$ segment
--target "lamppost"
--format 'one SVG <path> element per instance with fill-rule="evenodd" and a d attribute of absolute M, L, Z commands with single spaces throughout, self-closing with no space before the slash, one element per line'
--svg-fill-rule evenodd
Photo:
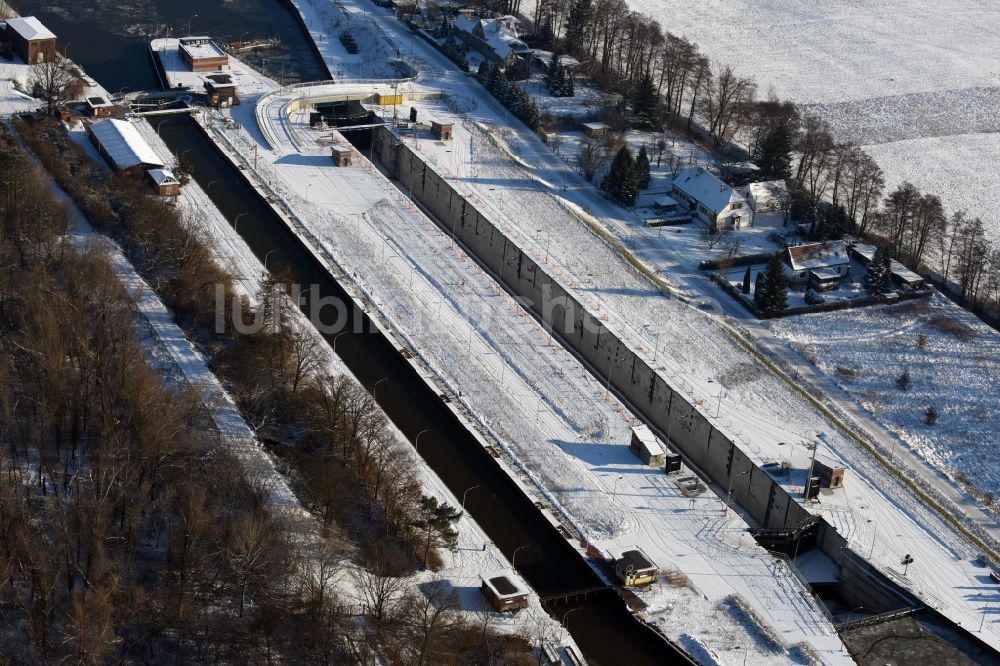
<path fill-rule="evenodd" d="M 561 621 L 562 626 L 568 630 L 568 616 L 572 613 L 577 611 L 582 610 L 582 607 L 578 607 L 570 610 L 563 614 Z"/>
<path fill-rule="evenodd" d="M 467 496 L 470 491 L 480 487 L 480 484 L 476 484 L 466 489 L 463 494 L 461 505 L 463 512 L 465 509 L 465 505 Z"/>
<path fill-rule="evenodd" d="M 389 380 L 389 378 L 382 378 L 378 380 L 373 384 L 372 393 L 373 399 L 377 404 L 377 389 L 378 385 Z"/>
<path fill-rule="evenodd" d="M 207 184 L 205 189 L 207 193 L 210 188 L 210 187 L 220 181 L 216 180 L 218 179 L 213 179 Z"/>
<path fill-rule="evenodd" d="M 337 340 L 338 340 L 340 336 L 347 334 L 350 331 L 341 331 L 334 336 L 333 343 L 332 348 L 333 346 L 333 352 L 336 356 L 336 350 Z"/>
<path fill-rule="evenodd" d="M 618 486 L 619 482 L 623 480 L 623 475 L 620 475 L 616 478 L 615 483 L 613 489 L 613 493 L 612 497 L 614 501 L 616 499 L 617 491 Z"/>
<path fill-rule="evenodd" d="M 908 566 L 914 562 L 914 558 L 910 554 L 906 554 L 901 560 L 900 563 L 904 566 L 904 570 L 903 574 L 904 578 L 907 574 Z"/>
<path fill-rule="evenodd" d="M 167 122 L 167 119 L 159 121 L 156 125 L 156 131 L 158 138 L 160 135 L 160 127 L 161 127 L 163 123 Z"/>
<path fill-rule="evenodd" d="M 196 13 L 196 14 L 191 15 L 188 20 L 188 27 L 187 36 L 191 37 L 191 25 L 192 19 L 199 16 L 200 15 Z"/>
<path fill-rule="evenodd" d="M 520 550 L 531 547 L 531 544 L 527 544 L 520 546 L 515 549 L 512 554 L 511 561 L 512 568 L 516 568 L 516 560 L 517 554 Z"/>
<path fill-rule="evenodd" d="M 75 42 L 68 42 L 64 47 L 64 52 L 63 56 L 65 60 L 69 60 L 68 53 L 69 47 Z"/>
<path fill-rule="evenodd" d="M 238 232 L 237 230 L 237 226 L 239 219 L 243 216 L 248 214 L 248 212 L 243 212 L 239 214 L 238 214 L 234 220 L 233 225 L 233 230 Z"/>
<path fill-rule="evenodd" d="M 265 255 L 263 263 L 263 267 L 265 272 L 267 271 L 267 263 L 270 255 L 273 253 L 277 251 L 277 249 L 273 249 L 268 251 Z"/>
<path fill-rule="evenodd" d="M 430 428 L 425 428 L 418 433 L 415 438 L 414 443 L 415 452 L 419 453 L 419 447 L 420 437 L 425 434 L 433 430 Z"/>

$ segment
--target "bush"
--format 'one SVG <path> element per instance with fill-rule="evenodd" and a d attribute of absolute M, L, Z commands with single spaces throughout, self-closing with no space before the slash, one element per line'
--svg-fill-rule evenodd
<path fill-rule="evenodd" d="M 896 379 L 895 383 L 897 388 L 904 391 L 908 389 L 910 385 L 911 381 L 910 374 L 908 370 L 904 370 L 902 374 Z"/>
<path fill-rule="evenodd" d="M 961 340 L 966 341 L 973 339 L 976 335 L 974 329 L 965 323 L 947 315 L 940 314 L 932 316 L 929 320 L 929 324 L 941 332 L 948 333 Z"/>
<path fill-rule="evenodd" d="M 938 418 L 938 413 L 936 409 L 932 404 L 925 409 L 924 417 L 924 421 L 926 425 L 931 426 L 935 425 Z"/>

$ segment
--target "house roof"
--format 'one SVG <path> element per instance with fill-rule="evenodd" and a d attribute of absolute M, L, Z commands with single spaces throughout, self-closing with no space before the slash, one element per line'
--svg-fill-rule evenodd
<path fill-rule="evenodd" d="M 47 28 L 34 16 L 11 18 L 6 20 L 8 27 L 16 32 L 23 38 L 28 41 L 48 39 L 56 39 L 56 35 Z"/>
<path fill-rule="evenodd" d="M 504 25 L 503 19 L 486 19 L 462 16 L 457 16 L 454 25 L 456 29 L 473 35 L 482 41 L 500 58 L 505 60 L 511 53 L 520 54 L 531 53 L 532 49 L 519 39 L 516 32 Z M 477 27 L 481 30 L 481 35 L 476 32 Z"/>
<path fill-rule="evenodd" d="M 89 129 L 104 151 L 110 158 L 117 170 L 122 170 L 143 164 L 162 167 L 163 163 L 150 146 L 142 138 L 137 129 L 129 122 L 117 119 L 105 119 L 90 125 Z"/>
<path fill-rule="evenodd" d="M 486 586 L 492 591 L 497 598 L 512 598 L 528 595 L 528 589 L 520 581 L 519 577 L 511 570 L 501 570 L 492 573 L 481 575 L 481 579 Z"/>
<path fill-rule="evenodd" d="M 227 57 L 226 53 L 212 41 L 210 37 L 206 36 L 198 37 L 187 37 L 179 39 L 179 48 L 184 50 L 194 59 L 214 58 L 221 57 Z"/>
<path fill-rule="evenodd" d="M 783 254 L 783 259 L 794 271 L 811 270 L 843 265 L 849 263 L 849 259 L 847 247 L 845 241 L 830 241 L 826 242 L 788 247 Z"/>
<path fill-rule="evenodd" d="M 592 122 L 588 122 L 582 123 L 582 126 L 589 130 L 594 131 L 605 130 L 609 128 L 609 124 L 599 121 Z"/>
<path fill-rule="evenodd" d="M 735 189 L 701 167 L 691 167 L 680 172 L 673 180 L 673 186 L 715 214 L 722 212 L 730 203 L 746 203 L 745 197 L 739 193 Z"/>
<path fill-rule="evenodd" d="M 632 568 L 634 572 L 639 572 L 655 570 L 655 566 L 641 550 L 637 549 L 632 549 L 622 553 L 618 563 Z"/>
<path fill-rule="evenodd" d="M 146 171 L 155 184 L 159 185 L 170 184 L 179 184 L 179 180 L 176 178 L 171 170 L 167 169 L 156 168 Z"/>
<path fill-rule="evenodd" d="M 86 98 L 86 102 L 90 107 L 95 108 L 115 106 L 103 96 L 92 96 Z"/>

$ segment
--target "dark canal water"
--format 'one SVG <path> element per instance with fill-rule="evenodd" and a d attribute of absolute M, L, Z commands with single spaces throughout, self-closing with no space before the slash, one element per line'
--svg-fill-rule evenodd
<path fill-rule="evenodd" d="M 444 405 L 368 321 L 360 328 L 351 322 L 350 329 L 370 332 L 344 334 L 336 343 L 337 352 L 360 381 L 369 388 L 381 379 L 377 398 L 389 417 L 411 440 L 421 431 L 430 429 L 420 440 L 420 453 L 458 497 L 477 485 L 467 496 L 466 508 L 507 556 L 523 545 L 517 557 L 518 570 L 543 597 L 598 586 L 600 581 L 559 534 L 551 528 Z M 122 6 L 102 0 L 84 5 L 64 0 L 53 2 L 27 0 L 18 4 L 22 14 L 34 13 L 60 37 L 60 46 L 69 44 L 69 55 L 109 89 L 155 89 L 157 82 L 147 50 L 149 39 L 171 27 L 173 36 L 187 34 L 187 19 L 193 15 L 191 33 L 210 34 L 221 42 L 245 37 L 281 35 L 283 47 L 267 55 L 269 72 L 284 63 L 285 80 L 314 80 L 327 76 L 293 15 L 278 0 L 236 0 L 210 3 L 197 0 L 141 0 Z M 245 212 L 238 229 L 257 256 L 302 284 L 318 285 L 307 292 L 309 298 L 333 297 L 345 300 L 345 293 L 190 120 L 178 119 L 164 121 L 159 131 L 175 153 L 184 152 L 193 165 L 194 176 L 230 221 Z M 643 665 L 681 663 L 680 655 L 655 635 L 635 622 L 615 594 L 602 593 L 585 601 L 556 606 L 552 612 L 559 619 L 566 619 L 570 630 L 591 664 Z"/>

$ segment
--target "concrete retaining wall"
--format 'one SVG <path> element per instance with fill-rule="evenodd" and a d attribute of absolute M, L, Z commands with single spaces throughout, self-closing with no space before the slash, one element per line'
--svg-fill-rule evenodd
<path fill-rule="evenodd" d="M 418 202 L 430 212 L 442 229 L 456 238 L 473 255 L 487 267 L 572 349 L 590 364 L 594 372 L 628 400 L 650 425 L 669 435 L 671 442 L 693 463 L 724 488 L 732 488 L 732 499 L 747 511 L 763 526 L 784 526 L 799 524 L 808 514 L 790 495 L 723 433 L 716 429 L 679 391 L 675 390 L 641 358 L 624 344 L 550 275 L 431 167 L 386 128 L 376 130 L 374 150 L 384 166 Z"/>

